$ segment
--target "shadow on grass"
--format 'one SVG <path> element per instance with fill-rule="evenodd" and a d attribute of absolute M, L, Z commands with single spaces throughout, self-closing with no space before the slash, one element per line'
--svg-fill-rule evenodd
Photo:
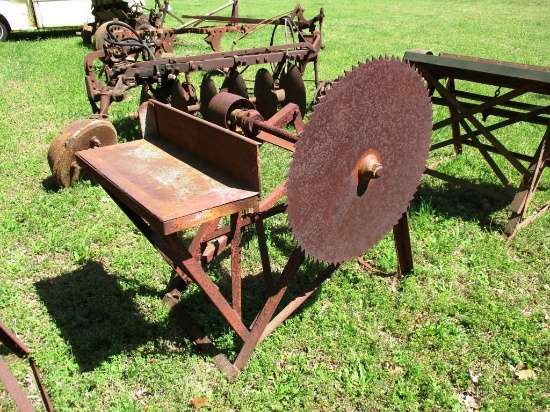
<path fill-rule="evenodd" d="M 488 231 L 503 231 L 505 226 L 493 220 L 492 214 L 496 212 L 507 208 L 510 203 L 492 197 L 473 190 L 467 189 L 448 183 L 443 183 L 443 185 L 437 187 L 433 187 L 429 184 L 422 184 L 418 189 L 414 199 L 410 204 L 409 209 L 412 213 L 419 212 L 422 207 L 427 204 L 437 212 L 447 217 L 458 217 L 466 221 L 473 221 L 478 223 L 483 230 Z M 496 185 L 484 184 L 485 187 L 494 191 L 502 191 L 502 188 Z"/>
<path fill-rule="evenodd" d="M 49 176 L 42 180 L 42 186 L 45 191 L 49 193 L 55 193 L 59 192 L 62 188 L 60 188 L 55 179 L 53 175 L 49 175 Z"/>
<path fill-rule="evenodd" d="M 179 344 L 191 345 L 186 331 L 174 334 L 173 325 L 158 325 L 146 321 L 134 303 L 134 298 L 138 295 L 156 296 L 160 299 L 162 293 L 139 284 L 123 289 L 117 276 L 107 273 L 101 263 L 90 261 L 80 268 L 53 279 L 39 281 L 35 285 L 40 298 L 59 329 L 64 340 L 68 342 L 78 364 L 82 371 L 91 371 L 112 356 L 134 350 L 146 342 L 155 341 L 161 337 L 166 340 L 177 338 Z M 179 302 L 173 311 L 171 323 L 181 308 L 185 310 L 231 360 L 242 347 L 242 343 L 204 293 L 197 288 L 192 288 L 184 292 Z M 249 326 L 265 302 L 267 294 L 262 276 L 245 274 L 242 281 L 244 323 Z M 225 251 L 221 256 L 210 264 L 206 270 L 225 297 L 231 297 L 231 280 L 229 272 L 224 268 L 224 262 L 228 259 L 229 251 Z M 280 309 L 303 289 L 323 267 L 313 262 L 306 261 L 288 291 L 287 295 L 281 304 Z M 316 293 L 292 316 L 296 316 L 306 307 L 315 302 Z M 281 254 L 294 247 L 284 240 L 279 244 L 287 250 L 275 252 Z"/>
<path fill-rule="evenodd" d="M 82 29 L 80 28 L 62 28 L 58 29 L 43 29 L 39 30 L 19 31 L 11 32 L 7 42 L 28 41 L 32 41 L 48 39 L 57 38 L 79 37 L 76 33 Z"/>
<path fill-rule="evenodd" d="M 81 268 L 53 279 L 39 281 L 35 285 L 39 295 L 61 332 L 62 337 L 69 343 L 78 364 L 83 371 L 91 371 L 109 357 L 134 348 L 143 343 L 155 338 L 158 333 L 154 326 L 145 321 L 133 304 L 133 297 L 137 294 L 157 295 L 158 291 L 148 289 L 141 286 L 127 290 L 121 288 L 116 276 L 106 273 L 102 265 L 91 260 Z"/>
<path fill-rule="evenodd" d="M 139 121 L 130 117 L 131 116 L 126 116 L 119 119 L 113 121 L 113 125 L 117 131 L 119 143 L 127 142 L 141 139 L 142 137 Z M 138 109 L 136 106 L 136 114 Z"/>

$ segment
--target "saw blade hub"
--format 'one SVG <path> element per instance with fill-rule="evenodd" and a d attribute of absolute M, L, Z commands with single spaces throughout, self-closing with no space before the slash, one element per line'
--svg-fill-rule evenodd
<path fill-rule="evenodd" d="M 354 176 L 357 186 L 357 192 L 358 196 L 362 196 L 366 191 L 371 180 L 381 178 L 383 171 L 383 167 L 380 158 L 380 154 L 375 150 L 369 150 L 361 156 L 354 170 Z"/>
<path fill-rule="evenodd" d="M 357 174 L 357 178 L 358 182 L 365 180 L 377 179 L 382 175 L 383 167 L 380 159 L 380 155 L 374 151 L 371 152 L 369 151 L 360 158 L 356 168 Z"/>

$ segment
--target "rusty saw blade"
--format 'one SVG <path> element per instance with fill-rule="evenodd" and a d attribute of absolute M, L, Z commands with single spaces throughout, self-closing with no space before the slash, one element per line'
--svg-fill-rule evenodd
<path fill-rule="evenodd" d="M 370 249 L 394 226 L 405 211 L 413 197 L 425 167 L 431 140 L 432 116 L 430 97 L 422 78 L 413 67 L 393 57 L 376 59 L 360 64 L 340 78 L 316 106 L 297 143 L 289 169 L 287 184 L 287 211 L 291 228 L 300 247 L 312 258 L 329 263 L 343 262 L 361 255 Z"/>

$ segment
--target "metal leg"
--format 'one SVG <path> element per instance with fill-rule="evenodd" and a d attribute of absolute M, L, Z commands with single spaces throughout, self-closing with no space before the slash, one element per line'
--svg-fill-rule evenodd
<path fill-rule="evenodd" d="M 42 381 L 41 374 L 34 360 L 30 355 L 31 353 L 24 343 L 19 340 L 1 321 L 0 324 L 0 342 L 6 346 L 11 352 L 21 358 L 28 357 L 29 363 L 34 375 L 37 386 L 40 392 L 44 407 L 47 412 L 53 412 L 53 407 L 45 387 Z M 0 380 L 4 385 L 6 389 L 12 396 L 19 410 L 23 412 L 34 412 L 35 410 L 26 395 L 21 388 L 17 380 L 11 372 L 5 362 L 0 357 Z"/>
<path fill-rule="evenodd" d="M 512 213 L 505 230 L 506 235 L 512 235 L 517 228 L 519 228 L 524 220 L 533 196 L 537 188 L 544 169 L 550 162 L 550 125 L 549 125 L 532 161 L 528 168 L 527 172 L 523 176 L 522 181 L 516 194 L 510 206 Z M 548 204 L 542 207 L 537 215 L 548 210 Z"/>
<path fill-rule="evenodd" d="M 451 125 L 452 137 L 456 155 L 463 153 L 462 152 L 462 145 L 460 139 L 460 127 L 457 121 L 450 124 Z M 449 77 L 446 81 L 446 86 L 451 94 L 455 91 L 455 84 L 454 79 Z M 450 118 L 458 116 L 459 112 L 453 107 L 449 105 Z"/>
<path fill-rule="evenodd" d="M 259 343 L 266 327 L 274 314 L 277 307 L 285 293 L 288 286 L 296 274 L 305 257 L 304 252 L 297 247 L 293 252 L 279 279 L 277 284 L 270 297 L 266 302 L 253 327 L 250 334 L 245 341 L 244 345 L 236 359 L 235 366 L 242 371 L 247 363 L 254 349 Z"/>
<path fill-rule="evenodd" d="M 413 260 L 412 249 L 410 239 L 410 234 L 407 213 L 405 212 L 393 228 L 394 239 L 397 255 L 398 271 L 398 275 L 401 276 L 413 270 Z"/>
<path fill-rule="evenodd" d="M 231 222 L 230 224 L 233 237 L 231 244 L 231 266 L 232 288 L 232 304 L 233 308 L 238 315 L 242 318 L 242 292 L 241 277 L 242 273 L 241 262 L 241 227 L 240 225 L 242 212 L 240 212 L 235 214 L 231 215 Z"/>

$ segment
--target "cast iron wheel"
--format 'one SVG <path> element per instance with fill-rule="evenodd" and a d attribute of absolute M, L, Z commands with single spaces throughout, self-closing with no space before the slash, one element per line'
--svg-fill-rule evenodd
<path fill-rule="evenodd" d="M 117 133 L 115 128 L 109 121 L 101 119 L 86 119 L 73 122 L 63 128 L 60 134 L 56 136 L 50 145 L 48 153 L 48 160 L 52 174 L 57 184 L 62 188 L 67 187 L 80 178 L 81 169 L 75 158 L 76 151 L 91 149 L 102 146 L 116 144 L 117 140 Z"/>

